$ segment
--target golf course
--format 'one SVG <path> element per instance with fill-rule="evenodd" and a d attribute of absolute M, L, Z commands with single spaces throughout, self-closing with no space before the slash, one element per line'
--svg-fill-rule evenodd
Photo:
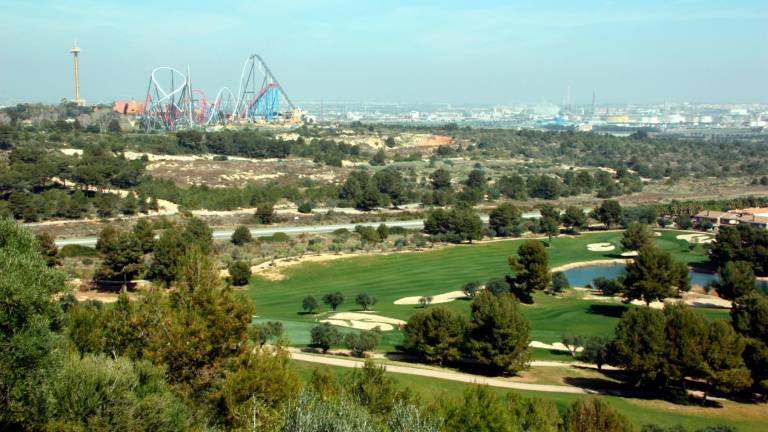
<path fill-rule="evenodd" d="M 305 262 L 280 269 L 280 278 L 265 278 L 256 273 L 250 284 L 250 292 L 257 306 L 255 322 L 281 321 L 291 346 L 304 346 L 309 344 L 309 330 L 321 320 L 329 319 L 335 313 L 325 304 L 312 315 L 302 310 L 302 299 L 309 295 L 319 298 L 328 293 L 338 291 L 344 295 L 345 300 L 337 309 L 336 313 L 361 312 L 362 308 L 353 301 L 358 293 L 367 293 L 378 299 L 370 314 L 405 321 L 424 306 L 417 304 L 394 304 L 399 299 L 417 296 L 434 296 L 459 290 L 469 281 L 484 283 L 490 279 L 503 277 L 511 272 L 507 257 L 514 255 L 522 239 L 512 239 L 442 247 L 432 250 L 360 256 L 324 261 Z M 569 290 L 558 297 L 536 292 L 534 305 L 523 305 L 523 311 L 530 323 L 532 340 L 548 344 L 560 342 L 564 333 L 586 336 L 597 335 L 610 336 L 620 316 L 626 309 L 634 306 L 598 299 L 584 299 L 581 291 Z M 547 250 L 551 268 L 582 262 L 621 259 L 621 231 L 606 231 L 554 238 Z M 671 253 L 674 259 L 696 266 L 706 266 L 707 258 L 701 244 L 692 249 L 688 241 L 675 238 L 685 232 L 662 230 L 656 240 L 659 247 Z M 402 341 L 402 334 L 396 329 L 384 332 L 380 351 L 394 350 Z M 471 302 L 464 297 L 440 305 L 468 313 Z M 544 349 L 534 349 L 534 359 L 563 358 L 566 353 Z M 697 308 L 705 316 L 727 318 L 727 309 Z M 589 251 L 588 244 L 608 243 L 616 247 L 609 251 Z"/>

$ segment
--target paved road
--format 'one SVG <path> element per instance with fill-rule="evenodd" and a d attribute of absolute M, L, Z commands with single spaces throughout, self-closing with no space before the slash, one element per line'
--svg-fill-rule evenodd
<path fill-rule="evenodd" d="M 382 222 L 371 222 L 369 223 L 345 224 L 317 225 L 291 226 L 278 226 L 263 228 L 250 228 L 251 234 L 255 237 L 266 236 L 270 236 L 278 232 L 295 235 L 305 233 L 327 233 L 344 228 L 352 231 L 357 225 L 371 226 L 376 227 Z M 97 239 L 96 237 L 85 237 L 81 238 L 59 239 L 55 242 L 58 247 L 69 245 L 95 246 Z M 384 222 L 390 227 L 400 227 L 408 229 L 419 229 L 423 227 L 423 220 L 393 221 Z M 230 239 L 235 229 L 214 230 L 213 235 L 214 240 L 226 240 Z M 523 218 L 535 218 L 540 217 L 540 213 L 536 211 L 523 213 Z M 481 216 L 484 222 L 488 222 L 488 216 Z"/>

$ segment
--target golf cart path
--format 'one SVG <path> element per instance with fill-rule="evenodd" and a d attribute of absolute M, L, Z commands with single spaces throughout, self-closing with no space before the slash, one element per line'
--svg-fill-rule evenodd
<path fill-rule="evenodd" d="M 459 372 L 438 370 L 396 365 L 385 365 L 387 372 L 449 380 L 474 384 L 487 385 L 502 388 L 547 392 L 581 394 L 597 394 L 598 392 L 575 386 L 534 384 L 514 382 L 503 379 L 487 377 Z M 336 358 L 290 351 L 290 355 L 293 360 L 349 368 L 363 368 L 364 362 L 360 361 Z"/>

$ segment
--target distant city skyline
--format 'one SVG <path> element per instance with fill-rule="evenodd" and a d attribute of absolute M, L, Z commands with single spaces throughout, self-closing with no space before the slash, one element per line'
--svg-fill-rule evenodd
<path fill-rule="evenodd" d="M 225 6 L 203 1 L 134 2 L 5 0 L 0 20 L 6 41 L 0 46 L 0 104 L 37 101 L 51 103 L 74 98 L 72 55 L 68 52 L 76 40 L 80 47 L 80 76 L 82 96 L 89 104 L 129 98 L 143 100 L 152 68 L 169 65 L 184 71 L 190 66 L 193 84 L 211 96 L 222 86 L 236 88 L 244 59 L 251 53 L 260 53 L 291 97 L 298 101 L 480 104 L 549 103 L 564 104 L 569 86 L 572 105 L 589 105 L 596 90 L 598 104 L 683 102 L 700 103 L 768 103 L 768 52 L 763 48 L 768 38 L 768 3 L 757 1 L 666 1 L 630 2 L 608 1 L 567 2 L 558 0 L 535 6 L 519 2 L 492 1 L 357 2 L 346 1 L 232 2 Z"/>

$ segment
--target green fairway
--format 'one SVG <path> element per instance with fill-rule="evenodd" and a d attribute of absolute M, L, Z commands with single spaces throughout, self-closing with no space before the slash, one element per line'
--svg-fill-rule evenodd
<path fill-rule="evenodd" d="M 602 396 L 614 407 L 628 417 L 630 421 L 638 427 L 650 423 L 667 426 L 681 425 L 691 430 L 707 426 L 724 424 L 736 427 L 739 432 L 756 432 L 765 431 L 765 406 L 753 404 L 739 404 L 726 401 L 724 408 L 706 408 L 691 406 L 681 406 L 658 400 L 649 400 L 608 396 Z M 409 387 L 422 397 L 422 401 L 427 402 L 439 397 L 458 397 L 465 390 L 473 385 L 462 382 L 394 373 L 387 373 L 403 387 Z M 590 396 L 561 393 L 550 393 L 518 390 L 512 391 L 506 389 L 491 387 L 493 391 L 501 395 L 513 392 L 528 397 L 533 397 L 553 401 L 561 412 L 576 399 Z M 350 369 L 339 367 L 315 365 L 297 361 L 291 361 L 302 377 L 307 381 L 315 368 L 327 368 L 338 374 L 348 373 Z"/>
<path fill-rule="evenodd" d="M 358 293 L 367 292 L 379 299 L 374 308 L 379 315 L 405 320 L 422 307 L 417 305 L 394 305 L 394 301 L 402 297 L 434 295 L 460 289 L 464 283 L 473 280 L 484 282 L 493 277 L 502 277 L 510 271 L 507 258 L 515 253 L 522 240 L 517 239 L 477 244 L 451 246 L 429 251 L 353 257 L 326 262 L 307 262 L 283 269 L 284 280 L 271 281 L 257 276 L 252 278 L 249 290 L 256 303 L 258 321 L 278 320 L 284 323 L 291 345 L 305 345 L 309 343 L 309 330 L 320 320 L 328 317 L 331 309 L 323 305 L 319 314 L 302 314 L 301 301 L 306 295 L 313 295 L 319 299 L 328 292 L 341 291 L 346 299 L 337 311 L 359 311 L 353 300 Z M 628 306 L 576 299 L 571 297 L 557 298 L 537 292 L 534 305 L 523 305 L 523 311 L 531 323 L 532 339 L 546 343 L 559 342 L 564 332 L 582 335 L 610 335 L 621 314 Z M 621 231 L 582 234 L 574 237 L 555 238 L 548 251 L 551 267 L 575 262 L 619 258 Z M 686 242 L 674 238 L 679 232 L 665 231 L 657 240 L 659 246 L 673 254 L 675 259 L 694 264 L 705 262 L 706 258 L 700 248 L 692 252 Z M 399 331 L 386 332 L 380 350 L 393 350 L 403 338 Z M 587 243 L 610 243 L 617 246 L 616 250 L 608 252 L 592 252 L 587 250 Z M 468 312 L 470 301 L 458 300 L 443 305 L 452 309 Z M 535 349 L 535 358 L 550 359 L 559 355 Z M 727 316 L 721 311 L 707 311 L 708 316 Z"/>

